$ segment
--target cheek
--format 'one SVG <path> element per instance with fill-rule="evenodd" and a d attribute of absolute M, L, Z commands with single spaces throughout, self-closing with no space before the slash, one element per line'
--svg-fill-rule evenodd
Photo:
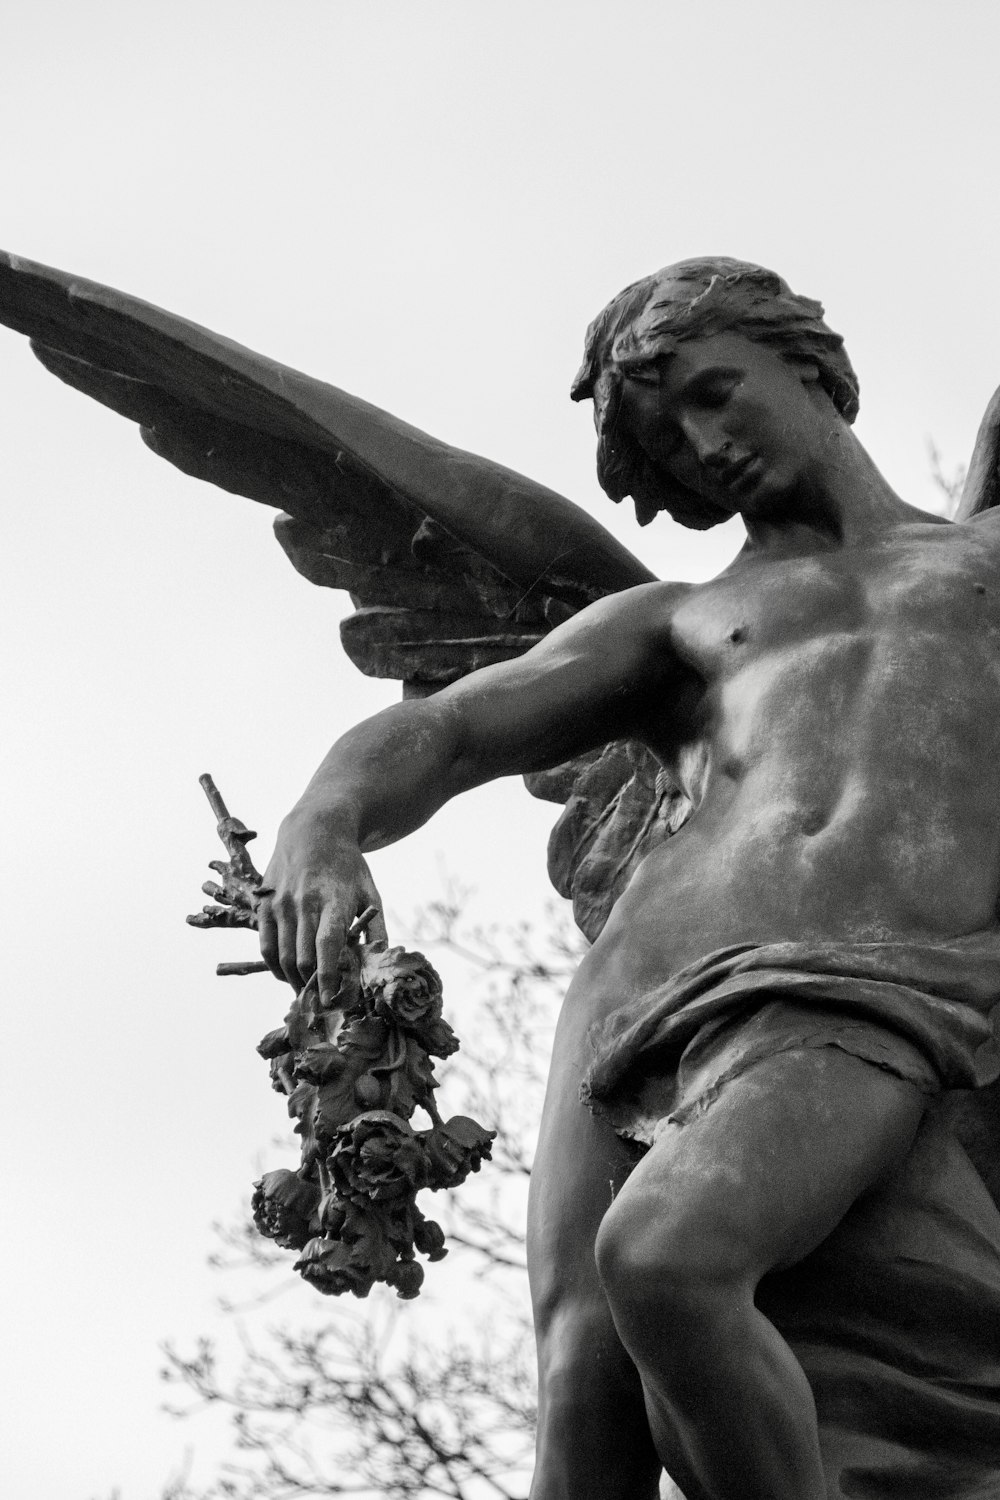
<path fill-rule="evenodd" d="M 686 443 L 673 451 L 663 465 L 668 474 L 685 487 L 696 490 L 703 484 L 704 473 L 694 453 Z"/>
<path fill-rule="evenodd" d="M 795 465 L 802 448 L 803 435 L 793 413 L 776 413 L 772 410 L 756 420 L 749 418 L 743 426 L 740 436 L 740 443 L 766 460 L 769 466 L 784 471 Z"/>

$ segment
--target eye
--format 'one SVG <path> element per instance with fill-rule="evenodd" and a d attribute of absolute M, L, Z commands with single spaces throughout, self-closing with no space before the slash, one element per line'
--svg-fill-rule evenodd
<path fill-rule="evenodd" d="M 688 399 L 692 405 L 704 408 L 719 408 L 725 405 L 740 382 L 733 377 L 717 377 L 701 384 L 688 392 Z"/>

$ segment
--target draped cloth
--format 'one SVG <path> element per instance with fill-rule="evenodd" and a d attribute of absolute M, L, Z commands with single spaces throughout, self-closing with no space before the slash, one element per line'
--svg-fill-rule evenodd
<path fill-rule="evenodd" d="M 829 1500 L 1000 1500 L 1000 1213 L 956 1135 L 950 1105 L 954 1100 L 993 1097 L 1000 1064 L 994 1021 L 1000 992 L 1000 929 L 942 942 L 849 944 L 786 943 L 718 949 L 612 1014 L 591 1031 L 592 1056 L 580 1094 L 624 1136 L 648 1145 L 666 1124 L 683 1127 L 712 1105 L 728 1082 L 765 1057 L 796 1048 L 834 1046 L 907 1080 L 933 1097 L 907 1162 L 888 1182 L 856 1204 L 822 1246 L 793 1268 L 767 1276 L 758 1289 L 757 1304 L 781 1331 L 802 1365 L 815 1395 Z"/>
<path fill-rule="evenodd" d="M 592 1058 L 581 1086 L 581 1098 L 595 1111 L 608 1114 L 619 1133 L 647 1144 L 662 1118 L 681 1123 L 709 1105 L 724 1084 L 761 1058 L 799 1047 L 836 1046 L 912 1082 L 925 1093 L 982 1086 L 1000 1077 L 1000 1048 L 991 1015 L 1000 998 L 1000 928 L 939 942 L 843 943 L 784 942 L 759 946 L 736 945 L 714 951 L 613 1012 L 590 1031 Z"/>

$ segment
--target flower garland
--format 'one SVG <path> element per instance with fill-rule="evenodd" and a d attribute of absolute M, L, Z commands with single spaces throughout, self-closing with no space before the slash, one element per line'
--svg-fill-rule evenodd
<path fill-rule="evenodd" d="M 416 1207 L 417 1192 L 455 1187 L 489 1158 L 495 1133 L 462 1115 L 443 1121 L 432 1098 L 437 1085 L 432 1058 L 446 1058 L 459 1048 L 458 1038 L 443 1017 L 441 978 L 422 954 L 361 941 L 373 909 L 356 921 L 341 956 L 339 991 L 324 1006 L 313 977 L 297 995 L 282 1026 L 266 1035 L 256 1049 L 269 1062 L 273 1088 L 285 1095 L 301 1144 L 301 1167 L 267 1172 L 254 1186 L 252 1213 L 258 1232 L 299 1253 L 294 1268 L 322 1293 L 366 1296 L 378 1280 L 394 1287 L 402 1299 L 417 1296 L 425 1274 L 414 1253 L 435 1261 L 446 1255 L 443 1230 Z M 218 819 L 218 831 L 231 860 L 211 862 L 222 880 L 202 887 L 218 904 L 187 920 L 197 927 L 255 927 L 260 878 L 244 848 L 255 835 L 229 813 L 209 776 L 200 778 Z M 219 973 L 245 973 L 263 969 L 262 963 L 219 965 Z M 430 1118 L 430 1128 L 416 1131 L 410 1121 L 418 1107 Z"/>

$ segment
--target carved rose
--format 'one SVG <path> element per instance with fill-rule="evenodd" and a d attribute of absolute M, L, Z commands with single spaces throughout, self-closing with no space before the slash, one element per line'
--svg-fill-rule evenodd
<path fill-rule="evenodd" d="M 252 1213 L 259 1232 L 300 1253 L 294 1268 L 321 1293 L 365 1295 L 380 1281 L 394 1287 L 402 1299 L 417 1297 L 425 1274 L 414 1252 L 436 1262 L 447 1253 L 441 1226 L 421 1215 L 414 1198 L 423 1187 L 452 1187 L 481 1166 L 495 1134 L 460 1116 L 418 1134 L 408 1122 L 415 1109 L 424 1107 L 435 1120 L 433 1057 L 447 1057 L 459 1042 L 442 1015 L 440 978 L 421 954 L 350 944 L 338 992 L 325 1006 L 309 987 L 292 1004 L 284 1024 L 262 1039 L 258 1050 L 268 1061 L 274 1086 L 283 1091 L 303 1152 L 300 1172 L 272 1171 L 255 1184 Z"/>
<path fill-rule="evenodd" d="M 428 1176 L 427 1161 L 422 1143 L 406 1121 L 387 1111 L 372 1111 L 358 1116 L 342 1129 L 329 1161 L 340 1196 L 356 1202 L 367 1200 L 383 1202 L 403 1197 L 425 1186 Z"/>
<path fill-rule="evenodd" d="M 304 1279 L 326 1295 L 339 1295 L 349 1290 L 358 1296 L 366 1296 L 374 1280 L 353 1262 L 351 1248 L 340 1241 L 317 1236 L 307 1242 L 293 1268 L 301 1273 Z"/>
<path fill-rule="evenodd" d="M 483 1160 L 491 1159 L 491 1144 L 497 1132 L 484 1129 L 469 1117 L 456 1116 L 423 1135 L 431 1173 L 430 1184 L 436 1188 L 450 1187 L 462 1183 L 470 1172 L 478 1171 Z"/>
<path fill-rule="evenodd" d="M 259 1232 L 286 1248 L 301 1249 L 310 1237 L 310 1221 L 319 1203 L 319 1192 L 315 1185 L 302 1179 L 294 1171 L 280 1169 L 265 1174 L 255 1185 L 251 1205 L 254 1222 Z"/>
<path fill-rule="evenodd" d="M 373 993 L 376 1013 L 408 1029 L 415 1029 L 426 1023 L 437 1021 L 441 1016 L 441 982 L 437 973 L 422 954 L 407 952 L 401 948 L 392 948 L 366 958 L 363 967 L 363 982 Z"/>

